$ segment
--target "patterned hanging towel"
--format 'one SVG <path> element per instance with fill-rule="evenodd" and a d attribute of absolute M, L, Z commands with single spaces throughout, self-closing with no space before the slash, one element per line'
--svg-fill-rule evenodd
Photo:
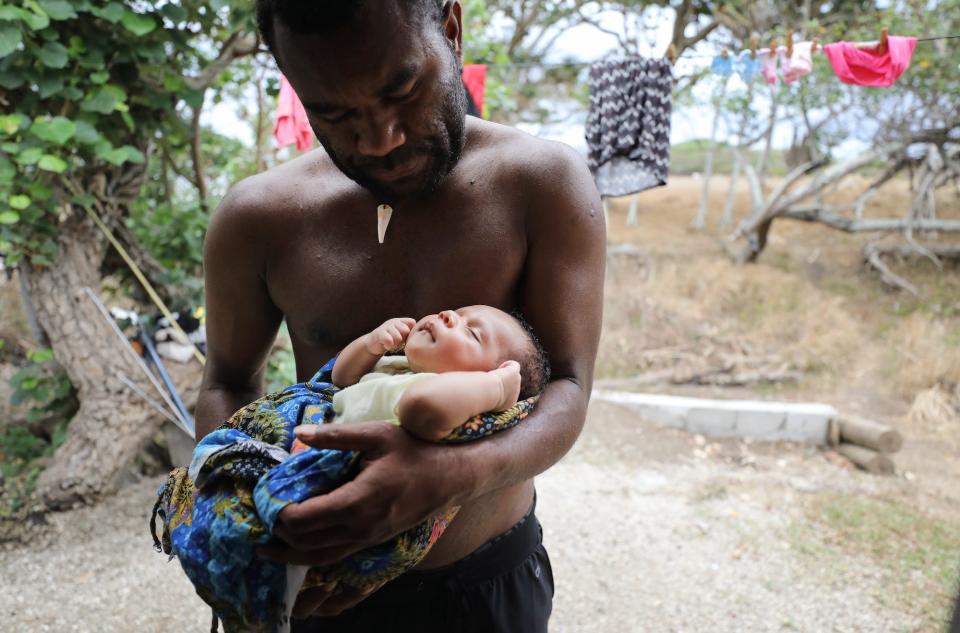
<path fill-rule="evenodd" d="M 335 359 L 327 363 L 309 382 L 297 384 L 248 404 L 197 445 L 190 467 L 174 469 L 160 488 L 149 526 L 157 548 L 178 560 L 201 598 L 211 607 L 227 633 L 256 631 L 274 633 L 289 630 L 290 613 L 298 591 L 336 581 L 337 589 L 373 587 L 400 575 L 422 561 L 459 509 L 452 507 L 385 543 L 360 551 L 331 566 L 311 568 L 275 563 L 256 558 L 255 548 L 271 541 L 278 514 L 286 505 L 324 494 L 351 480 L 358 473 L 358 452 L 307 448 L 294 439 L 293 429 L 300 424 L 329 424 L 335 416 L 332 399 L 338 390 L 330 378 Z M 530 413 L 538 397 L 532 397 L 503 412 L 478 415 L 453 431 L 444 441 L 451 443 L 470 441 L 516 425 Z M 156 518 L 163 520 L 161 538 L 156 537 Z"/>
<path fill-rule="evenodd" d="M 591 65 L 589 72 L 590 108 L 586 123 L 586 139 L 588 147 L 588 165 L 593 173 L 600 193 L 603 197 L 628 195 L 666 184 L 669 166 L 672 75 L 670 63 L 664 59 L 632 58 L 600 62 Z"/>

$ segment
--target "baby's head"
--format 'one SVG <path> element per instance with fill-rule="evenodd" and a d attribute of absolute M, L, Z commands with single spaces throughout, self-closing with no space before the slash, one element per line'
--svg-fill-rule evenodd
<path fill-rule="evenodd" d="M 521 400 L 540 393 L 549 381 L 550 371 L 545 352 L 528 324 L 521 319 L 493 307 L 482 305 L 475 305 L 453 310 L 447 310 L 420 319 L 408 336 L 405 346 L 405 353 L 413 371 L 439 373 L 454 371 L 488 371 L 498 368 L 504 361 L 515 360 L 521 365 Z"/>

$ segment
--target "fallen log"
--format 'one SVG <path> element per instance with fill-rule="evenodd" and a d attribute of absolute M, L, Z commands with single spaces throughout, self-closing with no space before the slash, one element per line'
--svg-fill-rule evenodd
<path fill-rule="evenodd" d="M 897 452 L 902 448 L 903 440 L 901 434 L 894 428 L 865 419 L 852 416 L 840 416 L 838 421 L 840 441 L 864 447 L 887 454 Z"/>
<path fill-rule="evenodd" d="M 894 462 L 888 455 L 860 446 L 848 443 L 841 443 L 837 448 L 838 452 L 850 460 L 858 467 L 868 472 L 887 475 L 894 474 L 895 470 Z"/>

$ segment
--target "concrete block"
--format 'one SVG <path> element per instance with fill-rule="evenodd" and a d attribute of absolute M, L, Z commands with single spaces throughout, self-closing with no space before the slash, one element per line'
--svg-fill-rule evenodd
<path fill-rule="evenodd" d="M 785 429 L 787 415 L 781 411 L 766 411 L 744 410 L 737 413 L 736 424 L 737 436 L 751 437 L 763 440 L 771 440 L 777 438 Z"/>
<path fill-rule="evenodd" d="M 827 443 L 829 421 L 837 415 L 836 410 L 827 405 L 812 403 L 791 403 L 758 401 L 705 399 L 601 390 L 596 390 L 592 395 L 599 400 L 621 405 L 634 411 L 643 419 L 660 425 L 683 428 L 691 432 L 720 437 L 741 436 L 770 441 L 796 441 L 820 444 Z"/>

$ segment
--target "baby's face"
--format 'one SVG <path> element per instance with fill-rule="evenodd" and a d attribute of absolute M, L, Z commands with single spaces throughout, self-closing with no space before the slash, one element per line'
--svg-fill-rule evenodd
<path fill-rule="evenodd" d="M 413 371 L 440 373 L 452 371 L 488 371 L 496 368 L 514 350 L 522 349 L 527 335 L 520 325 L 508 314 L 491 306 L 475 305 L 453 311 L 447 310 L 422 318 L 412 330 L 406 341 L 405 353 Z"/>

